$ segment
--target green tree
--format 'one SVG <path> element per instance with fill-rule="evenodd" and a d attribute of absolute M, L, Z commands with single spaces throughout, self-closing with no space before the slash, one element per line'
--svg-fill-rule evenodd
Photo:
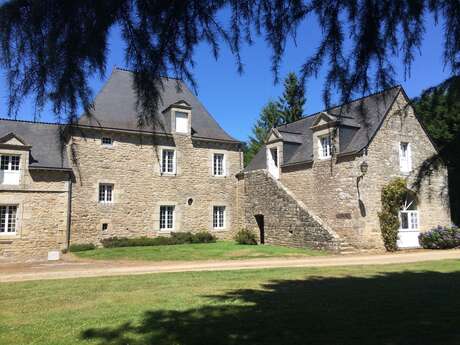
<path fill-rule="evenodd" d="M 56 115 L 65 114 L 67 120 L 74 120 L 79 107 L 90 108 L 92 95 L 88 80 L 92 77 L 105 74 L 108 54 L 108 38 L 113 26 L 121 29 L 127 67 L 134 71 L 134 83 L 140 110 L 141 123 L 150 121 L 157 112 L 160 99 L 161 77 L 166 75 L 188 81 L 194 88 L 196 84 L 193 76 L 194 54 L 198 46 L 206 44 L 217 59 L 222 45 L 227 45 L 235 56 L 237 68 L 242 72 L 241 47 L 254 41 L 254 36 L 262 36 L 272 50 L 272 70 L 277 81 L 279 68 L 288 40 L 311 41 L 311 32 L 321 32 L 317 46 L 312 49 L 313 53 L 305 56 L 300 76 L 303 84 L 307 78 L 316 77 L 320 72 L 325 75 L 323 98 L 327 106 L 336 91 L 342 103 L 350 99 L 354 93 L 366 93 L 374 89 L 381 89 L 396 83 L 396 62 L 402 62 L 408 75 L 414 58 L 422 48 L 428 15 L 435 19 L 443 29 L 443 48 L 440 54 L 452 75 L 460 75 L 460 31 L 458 23 L 460 16 L 460 2 L 456 0 L 424 0 L 402 1 L 362 0 L 337 1 L 333 0 L 177 0 L 163 1 L 141 0 L 83 0 L 73 1 L 51 0 L 12 0 L 0 2 L 0 64 L 7 78 L 9 95 L 8 102 L 10 115 L 16 114 L 19 106 L 26 96 L 33 95 L 39 111 L 46 102 L 51 102 Z M 221 16 L 223 9 L 230 15 Z"/>
<path fill-rule="evenodd" d="M 303 113 L 303 107 L 306 101 L 305 96 L 305 92 L 304 87 L 299 81 L 295 73 L 291 72 L 287 76 L 284 82 L 284 91 L 277 104 L 283 117 L 284 123 L 290 123 L 294 121 L 298 120 L 302 117 Z"/>
<path fill-rule="evenodd" d="M 283 123 L 283 118 L 281 113 L 276 103 L 270 100 L 263 108 L 259 116 L 259 118 L 255 124 L 252 129 L 252 134 L 246 147 L 244 158 L 244 162 L 245 166 L 250 162 L 255 155 L 261 148 L 264 144 L 271 129 Z"/>
<path fill-rule="evenodd" d="M 460 77 L 451 77 L 442 83 L 434 87 L 428 89 L 422 92 L 421 96 L 414 99 L 413 104 L 416 112 L 420 117 L 424 124 L 429 134 L 437 145 L 439 149 L 440 156 L 447 165 L 449 170 L 449 190 L 452 216 L 455 223 L 460 224 Z M 428 173 L 435 168 L 436 159 L 428 160 L 424 165 L 425 169 Z"/>

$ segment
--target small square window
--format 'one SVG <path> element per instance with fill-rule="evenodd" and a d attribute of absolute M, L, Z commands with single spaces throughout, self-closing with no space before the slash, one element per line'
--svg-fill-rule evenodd
<path fill-rule="evenodd" d="M 113 185 L 111 184 L 100 184 L 99 187 L 99 202 L 102 203 L 112 203 L 113 201 Z"/>
<path fill-rule="evenodd" d="M 102 137 L 101 142 L 102 145 L 105 146 L 113 146 L 113 139 L 109 137 Z"/>
<path fill-rule="evenodd" d="M 102 226 L 102 231 L 107 231 L 108 229 L 108 223 L 103 223 Z"/>

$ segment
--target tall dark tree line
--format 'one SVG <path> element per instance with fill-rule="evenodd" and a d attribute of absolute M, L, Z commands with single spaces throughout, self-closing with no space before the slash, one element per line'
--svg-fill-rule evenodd
<path fill-rule="evenodd" d="M 457 224 L 460 224 L 460 77 L 453 77 L 448 79 L 439 85 L 426 90 L 418 97 L 413 100 L 414 108 L 424 123 L 427 130 L 437 145 L 441 157 L 448 167 L 449 173 L 449 189 L 451 208 L 453 221 Z M 427 169 L 431 169 L 435 168 L 436 158 L 431 165 L 426 164 Z"/>
<path fill-rule="evenodd" d="M 394 84 L 396 78 L 394 64 L 396 59 L 401 60 L 409 75 L 411 64 L 421 48 L 426 26 L 426 16 L 434 16 L 442 27 L 444 36 L 442 58 L 453 75 L 460 75 L 460 2 L 456 0 L 420 0 L 404 1 L 382 0 L 177 0 L 162 1 L 142 0 L 86 0 L 72 1 L 50 0 L 12 0 L 0 2 L 0 63 L 7 76 L 9 93 L 9 114 L 14 115 L 25 96 L 32 95 L 39 110 L 49 101 L 57 115 L 65 114 L 65 120 L 73 120 L 79 107 L 89 108 L 92 96 L 88 83 L 89 78 L 95 74 L 103 75 L 106 70 L 109 31 L 113 26 L 120 26 L 126 47 L 125 55 L 127 66 L 135 72 L 135 87 L 140 107 L 141 123 L 148 123 L 155 114 L 160 102 L 161 76 L 168 75 L 188 81 L 192 86 L 196 85 L 193 75 L 194 51 L 199 44 L 206 43 L 216 59 L 223 44 L 228 46 L 234 54 L 238 70 L 242 71 L 240 52 L 242 44 L 251 44 L 256 36 L 262 36 L 272 49 L 272 67 L 275 81 L 288 39 L 309 42 L 309 28 L 318 26 L 322 35 L 314 53 L 306 56 L 301 71 L 301 83 L 325 70 L 323 97 L 327 106 L 331 101 L 331 95 L 338 91 L 341 103 L 347 101 L 356 93 L 362 94 Z M 300 24 L 306 26 L 307 36 L 297 35 Z M 231 15 L 223 17 L 219 14 L 226 9 Z"/>

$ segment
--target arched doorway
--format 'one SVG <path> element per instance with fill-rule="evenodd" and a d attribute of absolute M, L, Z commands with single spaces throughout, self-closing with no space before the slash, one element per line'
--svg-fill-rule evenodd
<path fill-rule="evenodd" d="M 397 244 L 399 248 L 415 248 L 420 246 L 418 238 L 420 232 L 419 227 L 419 212 L 417 208 L 417 201 L 415 195 L 412 193 L 408 192 L 402 205 L 401 205 L 399 213 L 400 227 L 398 234 L 398 240 Z"/>
<path fill-rule="evenodd" d="M 264 222 L 264 216 L 260 214 L 256 215 L 255 214 L 255 218 L 259 229 L 259 236 L 260 244 L 264 244 L 265 243 L 265 239 Z"/>

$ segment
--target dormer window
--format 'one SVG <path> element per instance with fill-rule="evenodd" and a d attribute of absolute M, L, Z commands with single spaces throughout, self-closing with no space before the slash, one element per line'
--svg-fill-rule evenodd
<path fill-rule="evenodd" d="M 176 111 L 175 114 L 175 120 L 176 132 L 179 133 L 188 133 L 189 131 L 189 114 L 185 112 Z"/>
<path fill-rule="evenodd" d="M 331 158 L 332 152 L 332 146 L 331 144 L 332 142 L 330 134 L 325 136 L 322 136 L 318 138 L 319 142 L 318 149 L 318 155 L 320 159 L 326 159 Z"/>
<path fill-rule="evenodd" d="M 15 185 L 19 184 L 20 176 L 20 155 L 1 155 L 0 161 L 1 179 L 1 184 Z"/>
<path fill-rule="evenodd" d="M 102 137 L 101 140 L 101 145 L 107 147 L 112 147 L 113 145 L 113 139 L 109 137 Z"/>

